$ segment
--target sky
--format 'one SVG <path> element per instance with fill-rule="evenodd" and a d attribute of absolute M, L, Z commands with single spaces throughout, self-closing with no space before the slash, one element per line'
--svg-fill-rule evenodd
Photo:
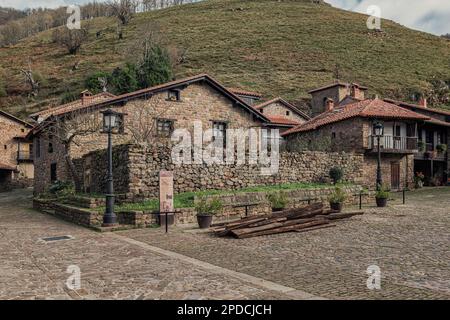
<path fill-rule="evenodd" d="M 373 5 L 378 5 L 381 9 L 381 17 L 392 20 L 411 28 L 439 35 L 450 33 L 450 0 L 324 0 L 336 7 L 363 13 L 367 13 L 368 6 Z M 29 7 L 46 7 L 53 8 L 69 4 L 80 4 L 88 2 L 90 0 L 0 0 L 0 6 L 22 9 Z"/>
<path fill-rule="evenodd" d="M 381 17 L 387 19 L 393 20 L 407 27 L 439 35 L 450 33 L 450 0 L 324 0 L 336 7 L 367 14 L 367 8 L 372 5 L 376 5 L 380 7 L 381 11 Z"/>

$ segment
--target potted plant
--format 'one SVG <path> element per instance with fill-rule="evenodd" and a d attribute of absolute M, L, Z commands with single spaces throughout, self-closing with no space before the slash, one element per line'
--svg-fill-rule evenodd
<path fill-rule="evenodd" d="M 195 209 L 197 213 L 197 221 L 200 229 L 205 229 L 210 227 L 212 223 L 213 216 L 217 214 L 221 210 L 223 206 L 221 201 L 217 198 L 211 199 L 206 198 L 208 197 L 200 197 L 198 201 L 197 201 L 195 205 Z"/>
<path fill-rule="evenodd" d="M 441 154 L 446 152 L 448 148 L 446 144 L 438 144 L 436 147 L 437 152 Z"/>
<path fill-rule="evenodd" d="M 418 141 L 418 148 L 419 152 L 424 152 L 425 150 L 425 145 L 424 141 Z"/>
<path fill-rule="evenodd" d="M 270 193 L 267 197 L 269 202 L 271 203 L 272 211 L 272 212 L 276 212 L 281 211 L 286 207 L 288 201 L 287 200 L 286 194 L 282 192 L 273 192 L 275 193 Z"/>
<path fill-rule="evenodd" d="M 419 188 L 423 188 L 424 184 L 425 176 L 422 172 L 417 172 L 414 178 L 415 186 L 415 187 L 419 189 Z"/>
<path fill-rule="evenodd" d="M 334 191 L 329 198 L 330 206 L 332 210 L 339 212 L 341 212 L 343 207 L 343 204 L 346 199 L 346 193 L 341 189 L 343 188 L 336 187 Z"/>
<path fill-rule="evenodd" d="M 376 201 L 377 207 L 386 207 L 387 203 L 387 201 L 390 195 L 390 191 L 386 188 L 382 186 L 381 186 L 379 190 L 376 193 Z"/>

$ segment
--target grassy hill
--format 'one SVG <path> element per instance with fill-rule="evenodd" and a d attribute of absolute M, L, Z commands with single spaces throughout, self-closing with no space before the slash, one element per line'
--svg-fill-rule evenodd
<path fill-rule="evenodd" d="M 4 80 L 8 95 L 0 99 L 0 107 L 20 116 L 58 103 L 65 92 L 77 92 L 82 90 L 84 77 L 95 71 L 110 70 L 124 63 L 129 55 L 129 48 L 139 37 L 149 22 L 158 24 L 168 45 L 187 49 L 187 60 L 176 69 L 177 78 L 203 72 L 208 73 L 229 86 L 246 88 L 266 94 L 267 98 L 280 95 L 292 101 L 308 97 L 307 90 L 332 82 L 336 63 L 339 67 L 342 80 L 359 82 L 369 87 L 371 92 L 391 97 L 428 89 L 433 78 L 450 80 L 450 41 L 439 37 L 405 28 L 391 21 L 383 20 L 382 25 L 384 33 L 380 34 L 368 30 L 366 26 L 366 16 L 334 8 L 325 4 L 316 4 L 309 0 L 211 0 L 137 15 L 125 29 L 124 40 L 118 40 L 116 33 L 117 21 L 112 18 L 99 18 L 91 21 L 89 41 L 76 56 L 67 55 L 64 49 L 51 42 L 51 30 L 23 40 L 15 46 L 0 49 L 0 74 Z M 29 60 L 34 70 L 44 78 L 44 86 L 37 98 L 28 98 L 19 67 L 27 67 Z M 95 35 L 98 30 L 103 30 L 103 36 L 97 40 Z M 72 71 L 72 65 L 80 61 L 78 70 Z"/>

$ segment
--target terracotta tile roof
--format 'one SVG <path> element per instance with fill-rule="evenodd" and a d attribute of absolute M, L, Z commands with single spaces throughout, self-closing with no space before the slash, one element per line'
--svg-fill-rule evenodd
<path fill-rule="evenodd" d="M 107 92 L 103 92 L 95 95 L 88 96 L 89 102 L 83 104 L 83 100 L 81 99 L 76 100 L 69 103 L 52 108 L 47 109 L 30 115 L 30 117 L 35 119 L 40 118 L 45 119 L 52 115 L 59 115 L 82 108 L 88 107 L 96 104 L 96 103 L 105 101 L 113 98 L 117 96 Z M 87 89 L 81 93 L 88 93 Z"/>
<path fill-rule="evenodd" d="M 293 120 L 280 116 L 273 116 L 267 115 L 267 119 L 268 117 L 272 124 L 292 125 L 294 126 L 300 124 L 300 122 Z"/>
<path fill-rule="evenodd" d="M 335 108 L 335 109 L 321 114 L 307 122 L 302 124 L 283 133 L 283 136 L 298 132 L 312 131 L 326 125 L 357 117 L 369 118 L 390 119 L 415 120 L 421 121 L 430 120 L 430 118 L 398 106 L 379 99 L 368 99 L 363 101 Z"/>
<path fill-rule="evenodd" d="M 280 97 L 278 97 L 273 99 L 254 106 L 252 107 L 258 110 L 261 110 L 270 105 L 274 103 L 280 103 L 290 109 L 294 112 L 302 117 L 306 120 L 309 120 L 310 118 L 308 115 L 301 111 L 296 107 Z"/>
<path fill-rule="evenodd" d="M 0 170 L 2 170 L 15 171 L 16 169 L 16 168 L 10 165 L 4 164 L 0 162 Z"/>
<path fill-rule="evenodd" d="M 250 91 L 244 90 L 237 88 L 228 88 L 228 90 L 229 90 L 235 94 L 238 95 L 250 96 L 260 98 L 263 96 L 262 94 Z"/>
<path fill-rule="evenodd" d="M 352 84 L 344 82 L 339 81 L 335 81 L 337 82 L 325 86 L 308 91 L 309 94 L 327 89 L 332 88 L 336 86 L 350 87 Z M 352 83 L 358 85 L 360 89 L 363 90 L 367 90 L 368 88 L 364 86 L 359 85 L 360 84 Z"/>
<path fill-rule="evenodd" d="M 443 115 L 450 116 L 450 111 L 447 111 L 434 108 L 419 106 L 421 105 L 412 104 L 404 102 L 391 99 L 384 99 L 384 101 L 395 104 L 397 105 L 406 107 L 421 111 L 429 112 L 438 114 Z"/>

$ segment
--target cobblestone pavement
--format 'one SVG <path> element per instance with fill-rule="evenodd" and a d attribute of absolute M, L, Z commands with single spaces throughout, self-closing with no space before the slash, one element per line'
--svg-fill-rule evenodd
<path fill-rule="evenodd" d="M 389 208 L 379 209 L 372 207 L 364 207 L 365 215 L 337 222 L 337 227 L 304 233 L 290 233 L 242 240 L 218 238 L 206 233 L 197 232 L 193 229 L 179 228 L 172 229 L 168 235 L 164 235 L 160 229 L 152 229 L 125 231 L 119 234 L 220 266 L 296 288 L 322 297 L 334 299 L 450 299 L 450 188 L 443 188 L 422 190 L 407 194 L 407 205 L 402 205 L 399 195 L 395 195 L 396 200 L 391 202 Z M 382 272 L 381 290 L 368 290 L 366 284 L 368 276 L 367 269 L 371 265 L 378 265 Z"/>
<path fill-rule="evenodd" d="M 143 245 L 135 245 L 132 240 L 110 234 L 102 234 L 70 224 L 56 218 L 31 210 L 31 191 L 21 191 L 0 194 L 0 299 L 180 299 L 288 299 L 296 296 L 294 291 L 287 294 L 285 287 L 275 286 L 275 290 L 267 289 L 275 284 L 262 286 L 255 284 L 258 279 L 252 279 L 245 281 L 234 275 L 222 270 L 216 272 L 176 257 L 172 257 L 150 250 Z M 65 284 L 70 274 L 66 273 L 68 265 L 78 265 L 81 270 L 81 290 L 69 290 Z M 72 235 L 72 240 L 43 243 L 41 237 Z"/>

